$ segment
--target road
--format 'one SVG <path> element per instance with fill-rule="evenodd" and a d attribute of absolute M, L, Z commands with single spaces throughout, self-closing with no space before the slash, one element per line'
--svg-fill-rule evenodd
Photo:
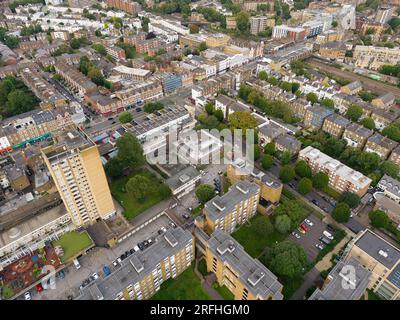
<path fill-rule="evenodd" d="M 314 69 L 318 69 L 323 72 L 328 72 L 336 76 L 342 77 L 354 81 L 359 80 L 362 84 L 364 89 L 381 94 L 385 94 L 391 92 L 395 95 L 398 100 L 400 97 L 400 88 L 365 77 L 352 72 L 336 68 L 316 58 L 310 58 L 305 61 L 308 65 Z"/>

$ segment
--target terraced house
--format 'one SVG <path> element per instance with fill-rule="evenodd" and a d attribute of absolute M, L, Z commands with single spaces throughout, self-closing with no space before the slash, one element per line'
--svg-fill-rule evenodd
<path fill-rule="evenodd" d="M 365 146 L 364 151 L 377 153 L 382 160 L 386 160 L 393 149 L 397 147 L 398 143 L 376 132 L 373 136 L 369 137 Z"/>

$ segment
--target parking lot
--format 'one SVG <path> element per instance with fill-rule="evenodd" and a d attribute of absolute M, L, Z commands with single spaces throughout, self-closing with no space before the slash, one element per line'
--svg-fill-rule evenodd
<path fill-rule="evenodd" d="M 38 294 L 36 288 L 30 290 L 33 300 L 64 300 L 79 295 L 79 285 L 91 275 L 96 272 L 101 278 L 105 276 L 103 269 L 104 265 L 108 266 L 112 273 L 115 268 L 112 263 L 119 257 L 127 251 L 134 248 L 140 242 L 150 239 L 154 240 L 158 235 L 158 231 L 163 227 L 170 228 L 169 222 L 171 222 L 167 215 L 161 215 L 160 217 L 148 224 L 118 245 L 110 249 L 106 248 L 96 247 L 89 252 L 78 259 L 81 267 L 78 271 L 73 264 L 64 269 L 66 277 L 62 278 L 57 277 L 55 283 L 56 287 L 55 290 L 47 289 Z M 24 299 L 23 293 L 17 299 Z"/>
<path fill-rule="evenodd" d="M 297 230 L 293 231 L 301 237 L 298 240 L 292 233 L 289 237 L 289 239 L 301 245 L 304 249 L 310 262 L 313 261 L 317 256 L 320 250 L 316 245 L 321 243 L 319 239 L 324 231 L 326 230 L 326 224 L 316 217 L 311 215 L 307 218 L 314 224 L 311 226 L 307 225 L 309 231 L 304 234 Z"/>

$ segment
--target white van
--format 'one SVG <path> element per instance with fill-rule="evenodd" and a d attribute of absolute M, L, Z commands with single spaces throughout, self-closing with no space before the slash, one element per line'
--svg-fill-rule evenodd
<path fill-rule="evenodd" d="M 324 230 L 323 235 L 325 235 L 328 239 L 333 240 L 333 238 L 332 234 L 327 231 L 325 231 Z"/>
<path fill-rule="evenodd" d="M 73 260 L 74 265 L 78 271 L 81 267 L 81 266 L 78 260 L 76 259 Z"/>

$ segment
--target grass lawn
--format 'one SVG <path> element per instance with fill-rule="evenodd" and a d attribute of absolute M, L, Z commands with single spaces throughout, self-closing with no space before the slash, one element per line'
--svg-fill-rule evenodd
<path fill-rule="evenodd" d="M 270 234 L 261 237 L 254 231 L 254 227 L 259 221 L 263 219 L 267 219 L 269 223 L 271 223 L 269 218 L 260 214 L 258 214 L 252 218 L 249 223 L 243 225 L 236 231 L 232 234 L 233 238 L 239 242 L 244 248 L 247 253 L 251 256 L 257 258 L 264 251 L 265 247 L 274 245 L 276 242 L 280 242 L 284 240 L 287 236 L 287 235 L 282 234 L 275 230 Z"/>
<path fill-rule="evenodd" d="M 12 286 L 6 285 L 0 288 L 2 288 L 2 295 L 4 299 L 8 299 L 12 297 L 13 295 L 14 297 L 14 292 L 12 288 L 10 287 Z"/>
<path fill-rule="evenodd" d="M 129 220 L 137 216 L 144 211 L 158 203 L 164 199 L 159 190 L 162 183 L 151 172 L 147 171 L 140 171 L 132 174 L 112 181 L 111 186 L 110 184 L 111 193 L 124 208 L 125 210 L 123 214 Z M 154 188 L 153 193 L 147 197 L 144 202 L 139 202 L 130 195 L 129 193 L 125 192 L 125 186 L 128 180 L 137 175 L 141 175 L 146 177 L 150 179 Z"/>
<path fill-rule="evenodd" d="M 204 276 L 208 273 L 207 270 L 206 260 L 205 259 L 201 259 L 198 263 L 198 271 Z"/>
<path fill-rule="evenodd" d="M 229 289 L 225 286 L 220 286 L 216 283 L 214 283 L 213 286 L 214 289 L 222 296 L 224 300 L 234 300 L 234 296 Z"/>
<path fill-rule="evenodd" d="M 87 248 L 93 244 L 91 239 L 86 231 L 81 233 L 75 232 L 77 231 L 73 231 L 67 233 L 63 235 L 57 240 L 53 242 L 53 246 L 61 246 L 64 251 L 64 255 L 60 258 L 63 263 L 67 261 L 74 256 Z"/>
<path fill-rule="evenodd" d="M 376 294 L 376 293 L 369 289 L 367 289 L 368 296 L 368 300 L 382 300 L 379 295 Z"/>
<path fill-rule="evenodd" d="M 162 284 L 160 289 L 150 300 L 212 300 L 209 296 L 203 289 L 201 286 L 200 280 L 194 272 L 194 264 L 193 264 L 175 279 L 169 279 Z"/>

